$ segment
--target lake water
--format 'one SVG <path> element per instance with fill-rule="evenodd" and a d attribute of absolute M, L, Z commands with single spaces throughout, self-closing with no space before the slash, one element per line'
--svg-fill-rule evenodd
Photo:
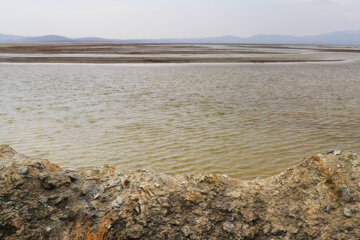
<path fill-rule="evenodd" d="M 147 168 L 169 173 L 180 173 L 197 171 L 224 174 L 234 177 L 248 179 L 273 175 L 294 164 L 311 154 L 337 149 L 360 151 L 360 62 L 355 61 L 346 63 L 260 64 L 118 64 L 111 65 L 71 64 L 0 64 L 0 144 L 9 144 L 18 151 L 31 156 L 47 158 L 63 167 L 81 168 L 108 164 L 123 168 Z"/>

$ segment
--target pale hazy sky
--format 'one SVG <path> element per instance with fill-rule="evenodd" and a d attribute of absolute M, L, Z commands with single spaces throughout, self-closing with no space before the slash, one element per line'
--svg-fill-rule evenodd
<path fill-rule="evenodd" d="M 169 38 L 201 37 L 228 35 L 233 35 L 244 37 L 260 33 L 269 34 L 309 35 L 342 30 L 360 30 L 360 0 L 0 0 L 0 33 L 33 36 L 49 34 L 56 34 L 71 37 L 78 37 L 93 36 L 111 38 Z"/>

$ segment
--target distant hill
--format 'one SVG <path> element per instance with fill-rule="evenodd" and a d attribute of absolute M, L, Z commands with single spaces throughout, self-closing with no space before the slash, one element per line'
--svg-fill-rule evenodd
<path fill-rule="evenodd" d="M 26 37 L 13 35 L 1 34 L 0 32 L 0 43 L 14 43 L 23 41 Z"/>
<path fill-rule="evenodd" d="M 52 42 L 69 42 L 74 41 L 71 39 L 66 37 L 55 35 L 45 35 L 47 36 L 32 37 L 24 38 L 25 42 L 34 43 Z"/>
<path fill-rule="evenodd" d="M 16 44 L 25 43 L 233 43 L 256 44 L 318 44 L 341 45 L 360 45 L 360 31 L 338 31 L 319 35 L 299 37 L 283 35 L 257 35 L 245 38 L 241 38 L 236 36 L 224 36 L 204 38 L 191 38 L 179 39 L 175 38 L 161 39 L 109 39 L 93 37 L 77 38 L 68 38 L 63 36 L 53 35 L 49 35 L 33 37 L 21 36 L 14 35 L 0 34 L 0 43 Z"/>

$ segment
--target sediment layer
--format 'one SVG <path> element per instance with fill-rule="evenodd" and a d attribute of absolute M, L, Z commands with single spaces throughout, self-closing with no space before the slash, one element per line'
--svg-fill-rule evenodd
<path fill-rule="evenodd" d="M 145 170 L 124 170 L 105 165 L 102 169 L 64 170 L 47 160 L 31 158 L 19 154 L 9 146 L 0 145 L 0 239 L 359 239 L 360 233 L 360 159 L 356 153 L 336 151 L 323 155 L 319 154 L 308 157 L 299 164 L 274 177 L 250 181 L 241 181 L 218 175 L 201 173 L 181 175 L 168 175 Z"/>

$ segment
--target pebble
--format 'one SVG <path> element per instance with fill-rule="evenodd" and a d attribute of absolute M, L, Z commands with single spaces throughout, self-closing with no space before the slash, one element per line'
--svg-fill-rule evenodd
<path fill-rule="evenodd" d="M 224 231 L 228 232 L 232 232 L 233 231 L 235 227 L 233 223 L 226 221 L 228 222 L 223 223 L 223 227 L 222 225 Z"/>
<path fill-rule="evenodd" d="M 45 179 L 49 178 L 49 174 L 46 172 L 41 172 L 39 175 L 39 179 L 42 181 L 47 180 Z"/>
<path fill-rule="evenodd" d="M 61 197 L 56 200 L 54 204 L 56 205 L 54 206 L 57 206 L 67 202 L 69 198 L 66 196 L 65 197 Z"/>
<path fill-rule="evenodd" d="M 120 178 L 120 182 L 123 188 L 127 187 L 126 186 L 126 180 L 123 176 L 121 177 Z"/>
<path fill-rule="evenodd" d="M 95 188 L 96 184 L 89 184 L 91 185 L 84 186 L 81 191 L 82 191 L 83 195 L 84 193 L 85 195 L 89 193 Z"/>
<path fill-rule="evenodd" d="M 74 173 L 69 173 L 68 175 L 71 181 L 72 182 L 76 181 L 78 178 Z"/>
<path fill-rule="evenodd" d="M 21 170 L 21 174 L 26 175 L 27 175 L 27 174 L 29 170 L 27 166 L 23 167 Z"/>
<path fill-rule="evenodd" d="M 121 196 L 119 196 L 111 203 L 111 207 L 114 208 L 119 208 L 123 202 L 123 200 Z"/>
<path fill-rule="evenodd" d="M 59 198 L 59 196 L 57 195 L 51 195 L 53 196 L 49 196 L 48 199 L 50 200 L 54 200 Z"/>
<path fill-rule="evenodd" d="M 345 207 L 347 208 L 344 208 L 344 215 L 347 217 L 351 217 L 352 216 L 351 209 L 349 207 Z"/>
<path fill-rule="evenodd" d="M 260 180 L 262 178 L 258 177 L 257 176 L 256 180 Z"/>
<path fill-rule="evenodd" d="M 98 193 L 94 196 L 94 200 L 98 199 L 100 196 L 100 194 Z"/>
<path fill-rule="evenodd" d="M 140 183 L 139 188 L 146 190 L 149 189 L 150 186 L 148 186 L 150 185 L 145 182 L 141 182 L 143 183 Z"/>
<path fill-rule="evenodd" d="M 136 205 L 135 210 L 137 213 L 140 213 L 140 209 L 138 205 L 137 207 Z"/>
<path fill-rule="evenodd" d="M 119 178 L 121 179 L 113 180 L 108 187 L 109 188 L 111 188 L 119 186 L 120 182 L 123 186 L 123 184 L 122 184 L 124 180 L 123 181 L 123 177 Z"/>
<path fill-rule="evenodd" d="M 336 165 L 338 166 L 336 167 L 341 168 L 341 165 L 339 164 Z"/>
<path fill-rule="evenodd" d="M 150 190 L 147 191 L 150 196 L 153 197 L 155 196 L 153 192 Z"/>
<path fill-rule="evenodd" d="M 37 162 L 35 162 L 30 165 L 40 170 L 44 169 L 45 168 L 43 163 L 39 161 Z"/>
<path fill-rule="evenodd" d="M 332 208 L 332 206 L 331 205 L 327 205 L 325 210 L 326 212 L 330 212 Z"/>
<path fill-rule="evenodd" d="M 347 202 L 351 201 L 350 200 L 350 192 L 348 188 L 344 186 L 341 186 L 340 188 L 342 195 L 342 199 Z"/>
<path fill-rule="evenodd" d="M 228 175 L 225 174 L 221 176 L 225 177 L 223 178 L 228 178 Z"/>
<path fill-rule="evenodd" d="M 334 155 L 340 155 L 341 154 L 341 150 L 335 150 L 333 151 Z"/>
<path fill-rule="evenodd" d="M 43 203 L 41 204 L 46 204 L 48 202 L 48 198 L 43 196 L 40 196 L 39 198 L 39 202 Z"/>
<path fill-rule="evenodd" d="M 160 185 L 157 183 L 154 184 L 157 189 Z M 360 183 L 359 182 L 359 184 L 360 184 Z"/>
<path fill-rule="evenodd" d="M 50 174 L 46 172 L 41 172 L 38 176 L 41 182 L 41 186 L 45 189 L 47 190 L 51 190 L 56 188 L 58 183 L 60 182 L 55 179 L 55 178 L 50 177 Z"/>
<path fill-rule="evenodd" d="M 184 237 L 188 237 L 193 234 L 193 232 L 190 228 L 190 227 L 186 225 L 187 226 L 182 227 L 181 229 L 182 233 L 186 236 Z"/>

